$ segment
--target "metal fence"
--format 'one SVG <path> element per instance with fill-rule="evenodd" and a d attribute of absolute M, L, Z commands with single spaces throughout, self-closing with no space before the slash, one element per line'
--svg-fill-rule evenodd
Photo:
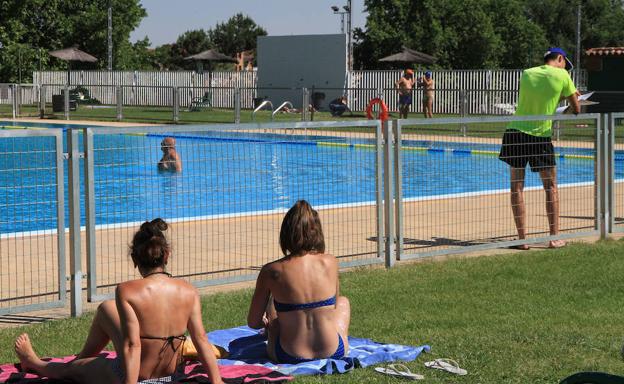
<path fill-rule="evenodd" d="M 0 214 L 0 314 L 65 306 L 66 294 L 65 243 L 64 210 L 63 149 L 62 130 L 50 129 L 48 130 L 0 130 Z"/>
<path fill-rule="evenodd" d="M 519 240 L 511 204 L 521 204 L 509 197 L 520 192 L 510 192 L 510 167 L 498 159 L 502 138 L 508 124 L 513 121 L 538 121 L 545 117 L 533 117 L 465 118 L 459 125 L 457 119 L 417 120 L 398 120 L 396 126 L 395 164 L 397 231 L 400 239 L 397 244 L 403 259 L 509 246 L 594 235 L 598 234 L 599 200 L 596 190 L 604 171 L 602 153 L 599 139 L 602 125 L 598 113 L 574 116 L 561 115 L 550 118 L 560 131 L 560 140 L 555 142 L 557 165 L 554 180 L 547 175 L 542 181 L 537 173 L 526 171 L 523 196 L 527 221 L 524 226 L 528 240 Z M 549 208 L 558 210 L 559 228 L 550 228 L 545 207 L 550 202 L 558 205 Z M 543 185 L 553 181 L 558 187 L 551 195 L 545 195 Z M 426 133 L 441 135 L 434 139 L 421 140 Z M 437 179 L 431 175 L 444 175 Z"/>
<path fill-rule="evenodd" d="M 609 199 L 607 203 L 609 207 L 607 211 L 609 215 L 608 220 L 610 225 L 609 232 L 624 232 L 624 188 L 623 184 L 624 180 L 624 113 L 614 113 L 608 115 L 608 120 L 604 121 L 608 124 L 609 129 L 608 134 L 608 140 L 606 146 L 609 154 L 608 169 L 609 178 L 605 186 L 609 189 L 607 195 Z"/>
<path fill-rule="evenodd" d="M 236 89 L 241 89 L 241 108 L 248 109 L 255 107 L 254 99 L 263 95 L 257 88 L 257 75 L 255 71 L 245 72 L 221 71 L 200 74 L 192 71 L 161 72 L 155 71 L 72 71 L 68 79 L 73 87 L 85 88 L 104 104 L 113 104 L 112 100 L 117 93 L 111 91 L 101 94 L 97 90 L 104 86 L 121 86 L 124 90 L 124 106 L 173 106 L 173 96 L 174 88 L 179 88 L 180 106 L 188 106 L 192 98 L 209 96 L 213 107 L 233 109 Z M 504 109 L 490 107 L 495 104 L 516 103 L 515 95 L 522 70 L 433 70 L 433 77 L 436 82 L 434 113 L 443 114 L 510 114 Z M 327 94 L 342 93 L 347 95 L 351 109 L 355 111 L 364 111 L 370 100 L 382 94 L 391 110 L 397 110 L 398 96 L 393 84 L 403 75 L 401 70 L 377 70 L 373 71 L 348 71 L 345 87 L 336 90 L 326 89 Z M 67 72 L 44 71 L 33 73 L 33 84 L 55 87 L 55 95 L 68 80 Z M 586 90 L 587 74 L 582 70 L 574 70 L 571 75 L 579 89 Z M 417 89 L 414 93 L 414 111 L 421 111 L 422 91 Z M 310 88 L 311 92 L 325 93 L 321 85 Z M 416 71 L 415 76 L 424 76 L 424 71 Z"/>
<path fill-rule="evenodd" d="M 327 248 L 346 266 L 380 262 L 378 237 L 381 203 L 381 186 L 378 175 L 381 152 L 380 123 L 374 120 L 351 123 L 308 123 L 259 125 L 129 128 L 93 128 L 85 130 L 86 170 L 85 174 L 88 277 L 88 297 L 95 301 L 110 296 L 118 283 L 137 276 L 128 255 L 128 244 L 139 223 L 160 216 L 172 224 L 171 239 L 174 249 L 169 268 L 173 275 L 186 278 L 199 286 L 211 285 L 253 279 L 261 266 L 279 256 L 278 235 L 283 213 L 298 199 L 306 198 L 319 210 L 325 230 Z M 156 167 L 161 155 L 160 142 L 165 137 L 177 138 L 176 148 L 182 159 L 183 172 L 177 174 L 162 174 Z M 350 128 L 341 134 L 310 133 L 327 127 L 333 129 Z M 364 150 L 350 151 L 350 142 L 360 142 Z"/>
<path fill-rule="evenodd" d="M 69 268 L 72 315 L 80 314 L 83 288 L 92 302 L 111 296 L 117 283 L 137 276 L 128 255 L 128 245 L 140 222 L 160 216 L 171 223 L 172 256 L 169 270 L 201 287 L 253 279 L 262 265 L 279 257 L 278 234 L 283 213 L 298 199 L 307 199 L 320 212 L 328 250 L 346 266 L 384 263 L 389 266 L 400 260 L 583 237 L 622 231 L 621 174 L 617 133 L 624 114 L 605 115 L 587 114 L 532 117 L 496 117 L 389 121 L 383 125 L 378 121 L 326 122 L 69 129 L 64 152 L 59 130 L 1 130 L 3 171 L 9 181 L 0 204 L 4 225 L 0 239 L 0 261 L 3 265 L 1 314 L 63 303 L 65 288 L 64 242 L 57 229 L 69 226 Z M 527 216 L 527 238 L 519 241 L 511 208 L 509 167 L 497 159 L 503 133 L 510 121 L 533 121 L 546 119 L 554 120 L 559 206 L 559 233 L 550 234 L 541 179 L 527 170 L 524 194 Z M 182 173 L 158 172 L 162 138 L 173 137 L 182 160 Z M 67 199 L 63 193 L 63 151 L 67 160 Z M 41 150 L 37 143 L 41 136 L 53 141 Z M 40 221 L 55 222 L 56 226 L 39 228 Z M 68 220 L 63 224 L 65 200 Z M 20 146 L 10 141 L 28 139 Z"/>

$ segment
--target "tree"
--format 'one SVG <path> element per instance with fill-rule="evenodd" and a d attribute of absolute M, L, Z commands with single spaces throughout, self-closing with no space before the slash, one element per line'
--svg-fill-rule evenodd
<path fill-rule="evenodd" d="M 170 46 L 168 64 L 167 68 L 176 70 L 183 69 L 191 70 L 195 69 L 196 62 L 184 60 L 185 57 L 213 48 L 213 44 L 210 39 L 208 32 L 202 29 L 188 31 L 179 36 L 174 44 Z"/>
<path fill-rule="evenodd" d="M 215 28 L 209 31 L 210 40 L 219 51 L 227 55 L 234 57 L 236 53 L 248 50 L 256 50 L 256 45 L 257 37 L 267 35 L 266 31 L 255 23 L 251 18 L 239 13 L 229 19 L 224 23 L 218 23 Z"/>
<path fill-rule="evenodd" d="M 561 46 L 572 54 L 575 50 L 576 24 L 576 2 L 558 0 L 364 0 L 368 14 L 366 30 L 355 30 L 356 45 L 355 50 L 356 67 L 381 68 L 389 64 L 378 63 L 379 58 L 399 51 L 403 45 L 437 56 L 439 67 L 464 69 L 477 68 L 520 68 L 540 63 L 542 53 L 550 46 Z M 582 47 L 624 45 L 624 0 L 578 0 L 582 6 Z"/>
<path fill-rule="evenodd" d="M 5 0 L 0 2 L 0 41 L 4 47 L 0 51 L 0 81 L 9 82 L 17 81 L 20 66 L 23 73 L 30 74 L 41 66 L 47 69 L 65 69 L 67 64 L 59 60 L 52 59 L 47 55 L 47 51 L 69 47 L 75 45 L 97 57 L 99 61 L 95 64 L 86 64 L 83 68 L 107 68 L 107 14 L 108 0 Z M 142 18 L 146 16 L 146 11 L 137 0 L 111 0 L 113 9 L 113 26 L 114 62 L 120 59 L 122 53 L 127 47 L 130 32 L 138 26 Z M 82 64 L 72 64 L 72 67 L 80 68 Z"/>

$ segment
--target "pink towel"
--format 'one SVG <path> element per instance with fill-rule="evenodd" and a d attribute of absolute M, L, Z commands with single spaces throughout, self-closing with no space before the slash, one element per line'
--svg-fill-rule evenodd
<path fill-rule="evenodd" d="M 273 383 L 280 383 L 292 380 L 294 377 L 285 375 L 275 370 L 261 366 L 244 364 L 246 365 L 240 365 L 218 366 L 224 382 L 234 384 Z M 0 383 L 38 384 L 41 383 L 51 383 L 54 381 L 33 374 L 20 372 L 19 364 L 6 364 L 0 366 Z M 184 365 L 184 369 L 183 373 L 177 373 L 172 376 L 172 383 L 208 383 L 210 382 L 200 363 L 196 361 L 187 361 Z M 73 355 L 60 358 L 50 358 L 45 360 L 55 362 L 67 362 L 73 359 Z M 111 359 L 116 357 L 115 352 L 110 352 L 104 351 L 101 356 Z"/>

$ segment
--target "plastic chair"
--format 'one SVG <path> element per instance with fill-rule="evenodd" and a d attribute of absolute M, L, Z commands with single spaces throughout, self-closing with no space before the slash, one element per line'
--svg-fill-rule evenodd
<path fill-rule="evenodd" d="M 189 111 L 199 111 L 204 108 L 211 109 L 212 109 L 212 95 L 211 91 L 206 91 L 203 96 L 199 97 L 195 97 L 191 99 L 191 103 L 189 107 Z"/>

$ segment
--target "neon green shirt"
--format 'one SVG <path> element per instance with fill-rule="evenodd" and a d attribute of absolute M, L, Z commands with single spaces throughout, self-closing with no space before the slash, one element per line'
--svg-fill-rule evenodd
<path fill-rule="evenodd" d="M 544 65 L 524 70 L 520 81 L 520 89 L 518 105 L 514 116 L 541 115 L 550 115 L 554 114 L 562 96 L 567 97 L 575 93 L 576 89 L 570 76 L 566 70 L 548 65 Z M 548 137 L 552 135 L 552 121 L 546 120 L 547 121 L 511 122 L 508 126 L 508 128 L 517 130 L 533 136 Z"/>

